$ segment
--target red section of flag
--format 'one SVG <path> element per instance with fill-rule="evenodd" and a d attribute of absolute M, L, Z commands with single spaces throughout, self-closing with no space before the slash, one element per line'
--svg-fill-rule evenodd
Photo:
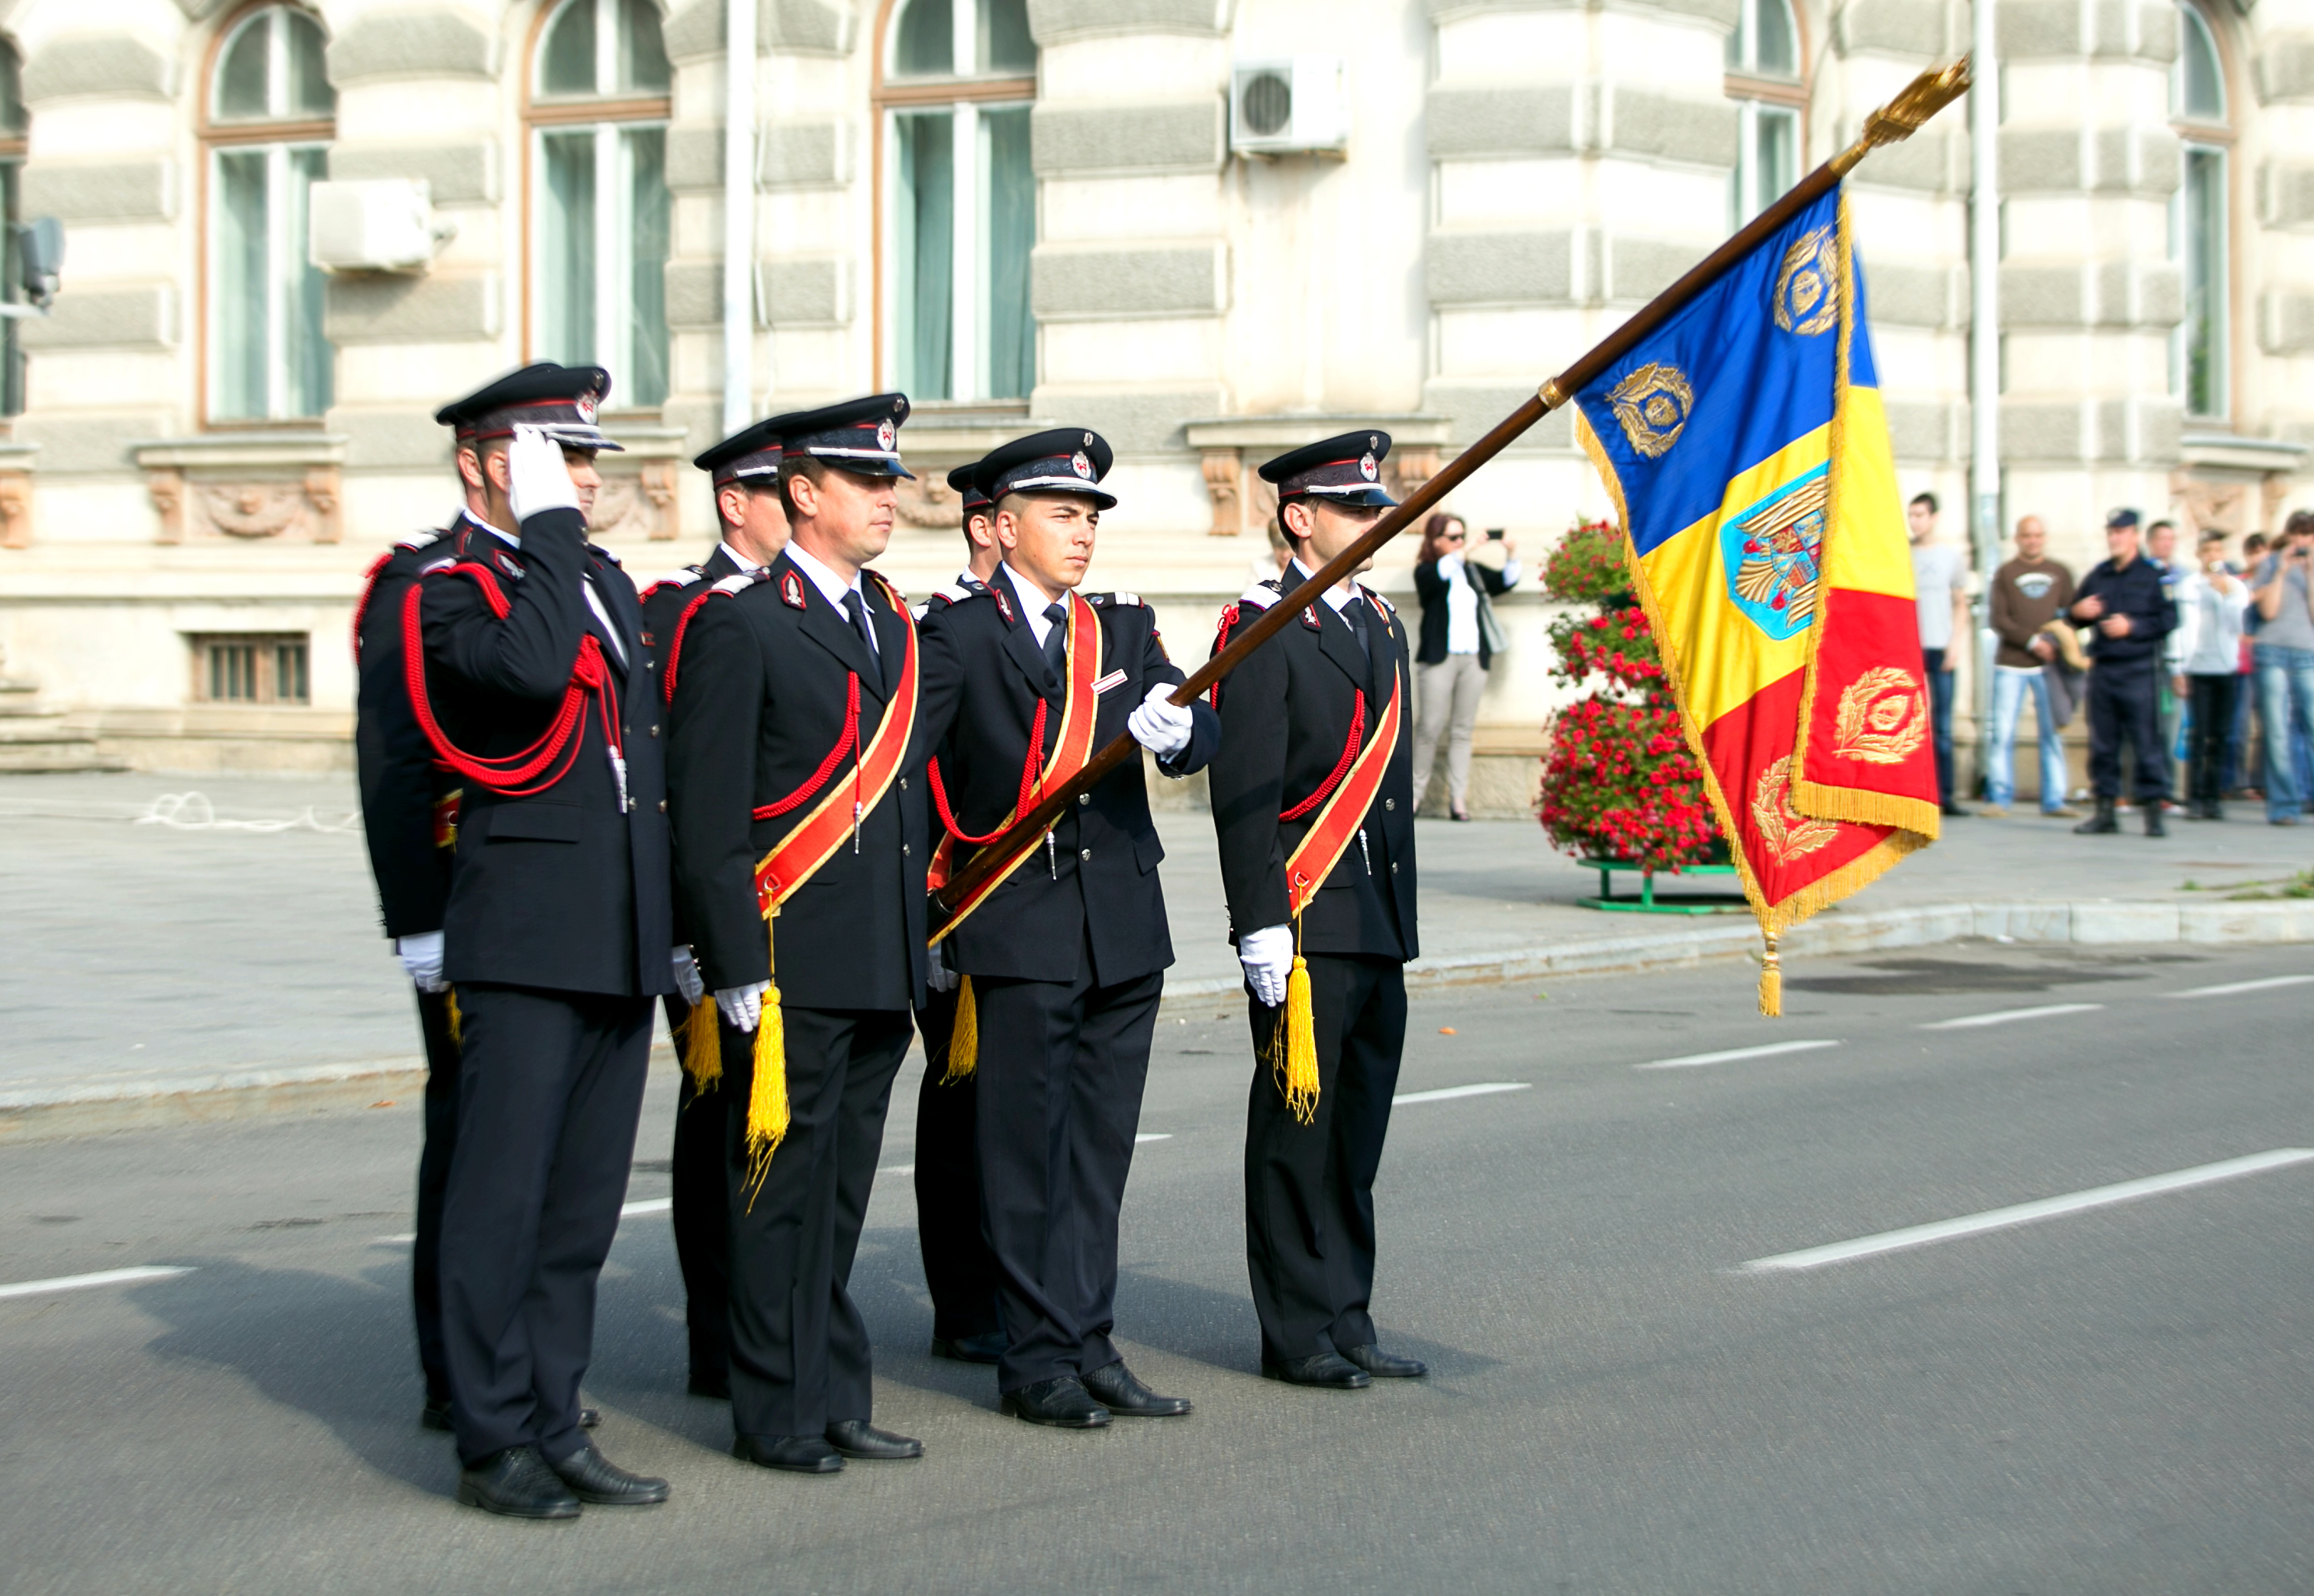
<path fill-rule="evenodd" d="M 1801 771 L 1803 805 L 1817 812 L 1874 818 L 1867 800 L 1875 794 L 1937 807 L 1939 800 L 1926 668 L 1918 647 L 1917 612 L 1913 599 L 1852 589 L 1832 589 L 1826 596 L 1815 653 L 1817 678 Z"/>
<path fill-rule="evenodd" d="M 1796 670 L 1765 686 L 1747 701 L 1714 720 L 1701 734 L 1702 749 L 1725 803 L 1721 820 L 1759 902 L 1771 919 L 1776 909 L 1862 859 L 1889 837 L 1891 828 L 1824 820 L 1803 816 L 1794 807 L 1789 785 L 1806 672 Z"/>

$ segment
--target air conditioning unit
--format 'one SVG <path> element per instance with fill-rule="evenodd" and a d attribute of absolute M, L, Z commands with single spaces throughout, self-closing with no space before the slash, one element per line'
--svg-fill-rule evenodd
<path fill-rule="evenodd" d="M 1236 153 L 1264 155 L 1300 153 L 1341 153 L 1349 137 L 1344 59 L 1337 56 L 1305 55 L 1273 60 L 1239 62 L 1232 67 L 1230 147 Z"/>
<path fill-rule="evenodd" d="M 309 247 L 312 264 L 324 272 L 422 272 L 456 232 L 455 225 L 437 220 L 431 209 L 429 183 L 422 180 L 384 180 L 315 182 L 309 190 Z"/>

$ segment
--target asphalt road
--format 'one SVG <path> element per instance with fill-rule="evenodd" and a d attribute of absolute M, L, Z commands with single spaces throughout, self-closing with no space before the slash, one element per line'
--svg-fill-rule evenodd
<path fill-rule="evenodd" d="M 1780 1023 L 1756 1019 L 1744 968 L 1455 992 L 1417 1003 L 1401 1093 L 1515 1083 L 1400 1107 L 1379 1187 L 1385 1344 L 1430 1360 L 1432 1378 L 1342 1395 L 1262 1382 L 1241 1251 L 1239 1139 L 1249 1066 L 1241 1016 L 1165 1023 L 1126 1210 L 1120 1328 L 1139 1372 L 1199 1404 L 1192 1418 L 1062 1436 L 998 1417 L 987 1372 L 932 1362 L 908 1181 L 880 1183 L 855 1283 L 879 1348 L 879 1420 L 925 1438 L 927 1459 L 799 1480 L 733 1462 L 724 1410 L 683 1392 L 679 1278 L 663 1217 L 630 1217 L 606 1271 L 591 1397 L 611 1458 L 672 1477 L 671 1504 L 548 1526 L 501 1522 L 455 1505 L 448 1442 L 420 1431 L 404 1287 L 414 1107 L 22 1145 L 0 1159 L 0 1285 L 146 1265 L 190 1268 L 163 1279 L 0 1297 L 0 1591 L 1036 1591 L 1939 1592 L 2306 1592 L 2314 1576 L 2314 1276 L 2306 1245 L 2314 1160 L 1810 1268 L 1744 1268 L 1798 1251 L 2280 1150 L 2313 1148 L 2314 950 L 2028 949 L 1979 945 L 1797 967 Z M 656 1081 L 630 1201 L 662 1197 L 669 1092 Z M 1664 1062 L 1805 1041 L 1834 1045 L 1648 1069 Z M 895 1171 L 911 1158 L 904 1112 L 884 1153 Z"/>

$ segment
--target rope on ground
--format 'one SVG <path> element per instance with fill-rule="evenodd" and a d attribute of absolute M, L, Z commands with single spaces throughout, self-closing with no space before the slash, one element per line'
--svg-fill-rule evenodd
<path fill-rule="evenodd" d="M 310 831 L 322 833 L 342 833 L 358 831 L 360 818 L 358 811 L 338 821 L 325 822 L 317 817 L 314 806 L 306 806 L 296 817 L 276 820 L 219 819 L 208 797 L 198 791 L 163 794 L 153 800 L 145 812 L 131 818 L 137 825 L 161 825 L 173 830 L 234 832 L 269 834 L 296 831 Z"/>

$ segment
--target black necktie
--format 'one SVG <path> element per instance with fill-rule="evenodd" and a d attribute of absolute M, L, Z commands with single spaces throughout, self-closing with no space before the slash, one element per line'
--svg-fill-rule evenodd
<path fill-rule="evenodd" d="M 861 593 L 857 589 L 846 591 L 843 603 L 846 613 L 866 646 L 879 689 L 883 682 L 879 653 Z"/>
<path fill-rule="evenodd" d="M 1367 607 L 1361 596 L 1354 595 L 1344 612 L 1345 618 L 1348 621 L 1364 655 L 1371 661 L 1372 646 L 1369 639 Z"/>
<path fill-rule="evenodd" d="M 1043 652 L 1055 691 L 1065 687 L 1066 668 L 1067 613 L 1063 604 L 1056 601 L 1047 605 L 1043 613 L 1050 623 L 1043 645 Z"/>

